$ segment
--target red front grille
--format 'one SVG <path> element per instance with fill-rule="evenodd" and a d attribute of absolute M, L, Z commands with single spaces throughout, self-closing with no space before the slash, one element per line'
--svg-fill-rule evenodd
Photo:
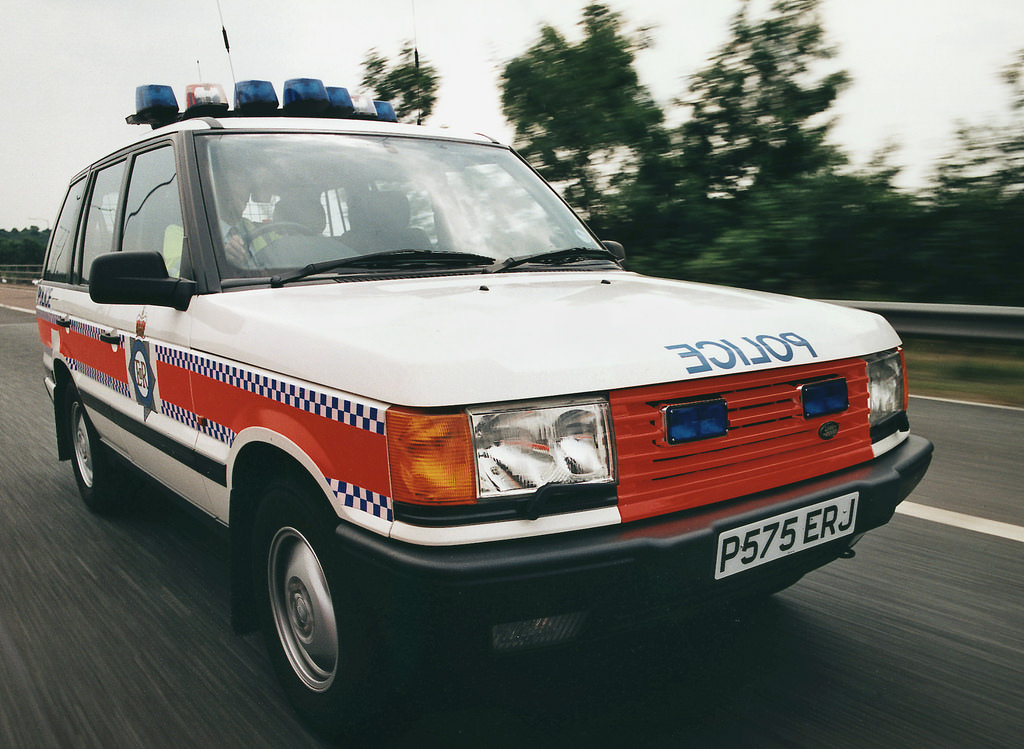
<path fill-rule="evenodd" d="M 610 393 L 619 469 L 619 508 L 624 522 L 714 503 L 818 476 L 871 459 L 866 368 L 862 359 L 840 361 L 621 390 Z M 724 398 L 728 406 L 729 430 L 726 436 L 675 445 L 667 443 L 662 411 L 663 406 L 703 397 Z M 807 382 L 838 376 L 847 380 L 850 407 L 842 413 L 809 419 L 804 418 L 798 386 Z M 820 425 L 831 420 L 839 424 L 838 435 L 827 441 L 818 435 Z"/>

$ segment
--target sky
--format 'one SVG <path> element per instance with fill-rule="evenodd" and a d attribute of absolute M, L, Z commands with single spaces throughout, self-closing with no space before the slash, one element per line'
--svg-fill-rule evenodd
<path fill-rule="evenodd" d="M 3 0 L 3 23 L 0 27 L 0 228 L 50 227 L 71 177 L 95 160 L 148 132 L 123 120 L 134 108 L 135 86 L 151 83 L 172 85 L 181 103 L 188 82 L 221 82 L 230 95 L 233 80 L 267 79 L 280 89 L 287 77 L 319 77 L 329 84 L 358 89 L 365 53 L 373 47 L 387 57 L 396 57 L 404 41 L 415 38 L 422 57 L 436 67 L 442 80 L 432 124 L 469 132 L 482 132 L 508 142 L 513 133 L 501 114 L 498 84 L 501 66 L 533 44 L 543 23 L 552 25 L 574 40 L 584 0 L 222 0 L 89 0 Z M 1024 46 L 1024 1 L 1009 0 L 822 0 L 822 17 L 829 40 L 839 48 L 834 65 L 849 72 L 854 80 L 830 112 L 838 118 L 831 138 L 859 165 L 888 143 L 900 147 L 892 161 L 904 167 L 898 183 L 911 189 L 924 183 L 934 162 L 950 150 L 958 123 L 990 123 L 1006 116 L 1009 96 L 998 75 Z M 686 92 L 687 80 L 728 40 L 729 22 L 741 0 L 608 0 L 606 4 L 622 14 L 628 28 L 651 27 L 652 47 L 637 56 L 640 79 L 665 108 Z M 230 62 L 221 38 L 221 14 L 231 43 Z M 755 9 L 766 7 L 769 0 L 756 0 Z"/>

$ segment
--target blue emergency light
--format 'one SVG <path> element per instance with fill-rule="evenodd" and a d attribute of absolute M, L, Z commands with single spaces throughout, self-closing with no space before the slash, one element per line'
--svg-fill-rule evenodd
<path fill-rule="evenodd" d="M 255 116 L 272 114 L 278 109 L 279 101 L 272 82 L 263 80 L 248 80 L 235 83 L 234 91 L 235 111 L 240 114 Z"/>
<path fill-rule="evenodd" d="M 320 79 L 306 78 L 294 78 L 286 81 L 284 85 L 283 98 L 283 108 L 286 113 L 302 116 L 325 113 L 330 104 L 326 88 Z"/>
<path fill-rule="evenodd" d="M 670 445 L 723 436 L 729 431 L 728 406 L 724 399 L 719 398 L 712 400 L 705 400 L 668 406 L 663 410 L 667 441 Z"/>
<path fill-rule="evenodd" d="M 347 88 L 341 87 L 328 86 L 326 89 L 329 100 L 329 107 L 328 114 L 340 117 L 351 117 L 355 111 L 353 100 Z"/>
<path fill-rule="evenodd" d="M 398 121 L 396 113 L 391 102 L 374 100 L 373 103 L 376 113 L 376 119 L 381 121 L 397 123 Z"/>
<path fill-rule="evenodd" d="M 172 88 L 166 85 L 145 85 L 136 87 L 136 113 L 127 118 L 128 124 L 151 124 L 154 128 L 174 121 L 178 115 L 178 104 Z"/>
<path fill-rule="evenodd" d="M 804 417 L 811 418 L 837 413 L 847 410 L 849 403 L 847 381 L 843 378 L 834 378 L 805 384 L 800 386 Z"/>

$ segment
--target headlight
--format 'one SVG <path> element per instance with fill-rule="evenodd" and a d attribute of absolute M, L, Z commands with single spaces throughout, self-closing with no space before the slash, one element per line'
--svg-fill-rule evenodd
<path fill-rule="evenodd" d="M 905 386 L 902 357 L 899 349 L 866 357 L 869 395 L 869 426 L 874 427 L 891 417 L 905 411 Z"/>
<path fill-rule="evenodd" d="M 530 407 L 507 409 L 472 410 L 470 416 L 479 485 L 479 497 L 483 499 L 529 492 L 549 484 L 562 485 L 608 483 L 614 480 L 608 406 L 602 400 L 547 407 Z"/>

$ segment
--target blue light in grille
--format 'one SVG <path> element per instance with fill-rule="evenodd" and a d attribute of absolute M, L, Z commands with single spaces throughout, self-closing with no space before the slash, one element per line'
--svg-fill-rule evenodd
<path fill-rule="evenodd" d="M 670 406 L 665 409 L 666 438 L 670 444 L 674 444 L 722 436 L 728 432 L 728 409 L 724 398 Z"/>
<path fill-rule="evenodd" d="M 805 418 L 812 418 L 845 411 L 849 406 L 847 382 L 842 378 L 836 378 L 813 383 L 805 384 L 800 387 L 804 414 Z"/>

